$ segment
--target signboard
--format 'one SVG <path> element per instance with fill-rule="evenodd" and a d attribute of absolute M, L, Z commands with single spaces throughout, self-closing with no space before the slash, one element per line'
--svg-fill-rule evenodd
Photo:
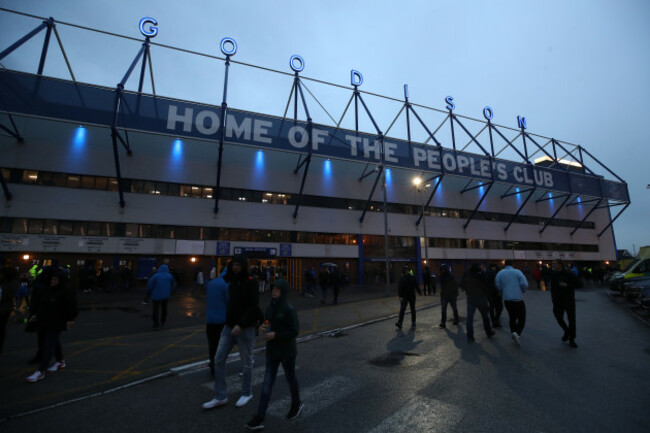
<path fill-rule="evenodd" d="M 224 242 L 218 241 L 217 244 L 217 248 L 216 255 L 219 256 L 229 256 L 230 254 L 230 242 Z"/>
<path fill-rule="evenodd" d="M 280 244 L 279 253 L 280 257 L 291 257 L 292 255 L 292 244 Z"/>
<path fill-rule="evenodd" d="M 234 255 L 244 255 L 250 258 L 258 258 L 275 257 L 277 254 L 277 248 L 248 247 L 234 247 Z"/>
<path fill-rule="evenodd" d="M 318 156 L 356 161 L 363 163 L 385 163 L 389 167 L 399 167 L 434 173 L 440 173 L 512 184 L 524 187 L 534 186 L 547 190 L 626 201 L 630 200 L 625 183 L 606 181 L 599 177 L 498 159 L 436 146 L 413 143 L 398 139 L 386 138 L 382 143 L 376 135 L 316 124 L 310 130 L 305 122 L 282 119 L 278 117 L 242 111 L 229 108 L 225 123 L 224 137 L 227 142 L 257 148 L 299 152 L 309 151 Z M 0 75 L 0 110 L 91 125 L 112 126 L 115 89 L 106 88 L 11 71 L 1 70 Z M 171 136 L 218 140 L 220 136 L 221 107 L 124 92 L 117 127 L 146 132 L 166 134 Z"/>

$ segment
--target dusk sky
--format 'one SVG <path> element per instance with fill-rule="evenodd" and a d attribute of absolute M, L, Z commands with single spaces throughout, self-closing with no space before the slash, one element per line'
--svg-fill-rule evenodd
<path fill-rule="evenodd" d="M 446 95 L 455 97 L 456 113 L 480 119 L 484 105 L 494 108 L 494 122 L 515 128 L 517 114 L 526 116 L 529 132 L 581 145 L 628 182 L 632 204 L 614 225 L 617 247 L 631 250 L 650 244 L 650 231 L 644 228 L 650 213 L 649 165 L 650 157 L 650 134 L 646 126 L 650 89 L 650 6 L 647 0 L 497 1 L 435 1 L 399 2 L 382 0 L 366 1 L 233 1 L 53 0 L 0 0 L 1 7 L 140 38 L 137 22 L 146 15 L 158 20 L 159 33 L 154 42 L 221 56 L 218 43 L 225 35 L 236 39 L 239 49 L 234 60 L 289 72 L 288 61 L 291 54 L 300 54 L 305 60 L 304 76 L 349 86 L 351 68 L 363 72 L 363 90 L 401 99 L 403 84 L 408 83 L 412 102 L 444 110 Z M 58 29 L 78 81 L 115 87 L 139 49 L 139 43 L 92 33 L 59 25 Z M 152 47 L 152 55 L 157 94 L 219 105 L 223 82 L 223 62 Z M 228 106 L 246 110 L 281 115 L 290 92 L 291 78 L 233 64 Z M 0 51 L 36 26 L 40 21 L 0 11 Z M 1 62 L 7 68 L 35 72 L 43 36 L 36 38 Z M 339 119 L 350 96 L 350 91 L 306 82 L 334 118 Z M 382 128 L 386 129 L 400 109 L 399 104 L 368 97 L 369 105 Z M 65 64 L 56 45 L 52 45 L 44 74 L 67 78 Z M 313 121 L 332 124 L 325 112 L 314 107 Z M 434 128 L 445 116 L 432 114 L 427 119 Z M 594 172 L 613 178 L 592 161 Z M 133 89 L 138 80 L 132 77 L 127 88 Z M 403 126 L 396 126 L 393 135 L 403 133 Z M 481 125 L 470 127 L 476 133 Z M 364 130 L 373 132 L 365 122 Z"/>

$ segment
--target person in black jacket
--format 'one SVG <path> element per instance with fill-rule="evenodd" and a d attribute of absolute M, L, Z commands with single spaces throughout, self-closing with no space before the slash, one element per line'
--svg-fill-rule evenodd
<path fill-rule="evenodd" d="M 450 304 L 453 311 L 454 317 L 453 325 L 458 325 L 459 321 L 459 317 L 456 302 L 458 294 L 458 289 L 456 281 L 453 275 L 451 274 L 447 265 L 442 265 L 440 268 L 441 276 L 440 274 L 441 296 L 441 322 L 439 326 L 441 328 L 446 328 L 447 314 L 447 305 Z"/>
<path fill-rule="evenodd" d="M 488 313 L 488 302 L 487 298 L 489 291 L 487 276 L 481 270 L 480 266 L 475 262 L 466 273 L 465 272 L 461 280 L 461 286 L 467 295 L 467 321 L 466 325 L 468 342 L 475 342 L 473 324 L 475 310 L 478 309 L 482 317 L 484 327 L 487 337 L 490 338 L 495 334 L 490 325 L 490 319 Z"/>
<path fill-rule="evenodd" d="M 414 276 L 409 273 L 409 268 L 405 266 L 402 271 L 398 286 L 398 295 L 400 302 L 400 311 L 398 320 L 395 326 L 401 330 L 407 304 L 410 305 L 412 325 L 410 329 L 415 329 L 416 325 L 415 295 L 416 291 L 421 295 L 418 283 Z"/>
<path fill-rule="evenodd" d="M 20 283 L 19 275 L 15 268 L 9 267 L 4 267 L 0 272 L 0 355 L 2 352 L 6 334 L 6 329 L 7 323 L 11 314 L 14 309 L 14 298 L 18 290 Z"/>
<path fill-rule="evenodd" d="M 503 300 L 496 286 L 495 279 L 498 272 L 496 264 L 490 264 L 486 272 L 486 276 L 488 287 L 488 296 L 489 312 L 493 328 L 499 328 L 503 325 L 500 324 L 500 318 L 503 311 Z"/>
<path fill-rule="evenodd" d="M 61 332 L 71 328 L 78 313 L 75 292 L 69 287 L 67 276 L 61 269 L 55 269 L 46 278 L 46 283 L 32 299 L 32 308 L 34 315 L 30 318 L 30 322 L 36 322 L 38 330 L 43 333 L 43 356 L 38 370 L 25 379 L 29 382 L 37 382 L 45 377 L 45 372 L 55 372 L 66 367 L 66 362 L 64 361 L 60 339 Z M 50 361 L 54 355 L 56 362 L 48 369 Z"/>
<path fill-rule="evenodd" d="M 553 305 L 553 313 L 558 323 L 564 332 L 562 339 L 563 342 L 569 341 L 571 347 L 576 348 L 578 347 L 575 341 L 576 337 L 576 318 L 575 289 L 581 287 L 581 283 L 578 277 L 574 275 L 571 271 L 564 269 L 563 263 L 557 259 L 552 262 L 551 287 L 551 293 Z M 563 319 L 566 312 L 568 322 L 568 326 Z"/>
<path fill-rule="evenodd" d="M 201 406 L 205 409 L 210 409 L 227 404 L 228 398 L 226 379 L 226 360 L 233 347 L 237 344 L 242 362 L 242 394 L 236 404 L 237 408 L 247 404 L 252 398 L 252 387 L 253 349 L 258 318 L 259 306 L 259 294 L 257 282 L 248 274 L 248 261 L 244 255 L 233 256 L 230 266 L 228 297 L 229 301 L 226 313 L 226 321 L 218 345 L 215 363 L 215 397 Z"/>
<path fill-rule="evenodd" d="M 303 408 L 303 404 L 300 399 L 299 386 L 296 378 L 295 367 L 297 352 L 296 338 L 299 332 L 299 325 L 297 312 L 288 301 L 289 283 L 282 277 L 272 282 L 271 301 L 265 312 L 265 322 L 262 326 L 266 342 L 266 370 L 257 413 L 252 418 L 245 426 L 252 430 L 260 430 L 264 428 L 264 420 L 279 367 L 282 365 L 291 395 L 291 405 L 286 417 L 287 421 L 297 417 Z"/>

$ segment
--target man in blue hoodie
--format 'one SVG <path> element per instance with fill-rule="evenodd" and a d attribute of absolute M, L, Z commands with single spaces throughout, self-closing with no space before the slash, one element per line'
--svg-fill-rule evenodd
<path fill-rule="evenodd" d="M 214 377 L 214 360 L 216 352 L 226 320 L 226 314 L 228 303 L 228 283 L 226 283 L 228 267 L 217 277 L 209 281 L 206 290 L 207 305 L 206 314 L 206 335 L 208 340 L 209 354 L 209 366 L 211 375 Z"/>
<path fill-rule="evenodd" d="M 520 270 L 513 268 L 512 264 L 512 260 L 505 260 L 505 268 L 498 272 L 495 278 L 495 282 L 497 289 L 502 296 L 507 311 L 509 315 L 510 330 L 512 334 L 512 338 L 516 345 L 520 345 L 520 338 L 525 325 L 526 313 L 525 304 L 523 298 L 523 294 L 526 290 L 528 286 L 528 282 L 526 278 Z"/>
<path fill-rule="evenodd" d="M 148 280 L 147 287 L 147 293 L 146 298 L 151 298 L 153 302 L 153 330 L 159 330 L 161 324 L 164 325 L 166 321 L 167 313 L 167 304 L 171 294 L 172 289 L 176 288 L 176 282 L 174 278 L 170 273 L 167 265 L 161 265 L 157 272 Z"/>

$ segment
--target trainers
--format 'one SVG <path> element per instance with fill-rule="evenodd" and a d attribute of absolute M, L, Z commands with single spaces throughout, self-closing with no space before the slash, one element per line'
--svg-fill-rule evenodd
<path fill-rule="evenodd" d="M 62 369 L 66 367 L 66 364 L 64 360 L 62 361 L 58 361 L 54 363 L 51 367 L 46 370 L 49 372 L 55 372 Z"/>
<path fill-rule="evenodd" d="M 304 405 L 301 401 L 298 406 L 292 406 L 290 410 L 286 416 L 286 420 L 292 420 L 298 417 L 304 406 Z"/>
<path fill-rule="evenodd" d="M 412 330 L 416 329 L 416 323 L 412 323 L 411 328 Z"/>
<path fill-rule="evenodd" d="M 44 379 L 45 376 L 43 372 L 39 371 L 35 371 L 32 375 L 28 376 L 26 379 L 27 382 L 34 383 L 40 380 Z"/>
<path fill-rule="evenodd" d="M 249 403 L 252 399 L 253 397 L 252 393 L 251 395 L 247 396 L 242 395 L 236 403 L 236 407 L 242 407 Z"/>
<path fill-rule="evenodd" d="M 495 334 L 496 336 L 496 332 L 493 330 L 491 330 L 488 334 L 487 332 L 487 337 L 490 338 L 492 338 Z"/>
<path fill-rule="evenodd" d="M 226 405 L 228 401 L 228 398 L 226 398 L 221 400 L 213 399 L 207 402 L 202 404 L 202 408 L 205 409 L 212 409 L 221 406 Z"/>
<path fill-rule="evenodd" d="M 568 341 L 569 340 L 569 336 L 568 333 L 565 332 L 564 335 L 563 335 L 561 340 L 564 342 Z"/>
<path fill-rule="evenodd" d="M 255 415 L 249 422 L 245 424 L 245 428 L 246 427 L 250 430 L 260 430 L 264 429 L 264 419 L 260 418 L 259 416 Z"/>
<path fill-rule="evenodd" d="M 443 329 L 447 327 L 446 326 L 444 323 L 440 323 L 439 326 L 439 328 Z"/>
<path fill-rule="evenodd" d="M 573 340 L 570 340 L 569 345 L 570 343 L 570 347 L 574 348 L 578 348 L 578 347 L 577 343 Z"/>
<path fill-rule="evenodd" d="M 512 338 L 515 344 L 519 346 L 520 344 L 520 337 L 518 333 L 517 332 L 513 332 L 512 334 Z"/>
<path fill-rule="evenodd" d="M 403 328 L 402 327 L 402 324 L 398 322 L 394 324 L 396 325 L 395 326 L 399 329 Z"/>

